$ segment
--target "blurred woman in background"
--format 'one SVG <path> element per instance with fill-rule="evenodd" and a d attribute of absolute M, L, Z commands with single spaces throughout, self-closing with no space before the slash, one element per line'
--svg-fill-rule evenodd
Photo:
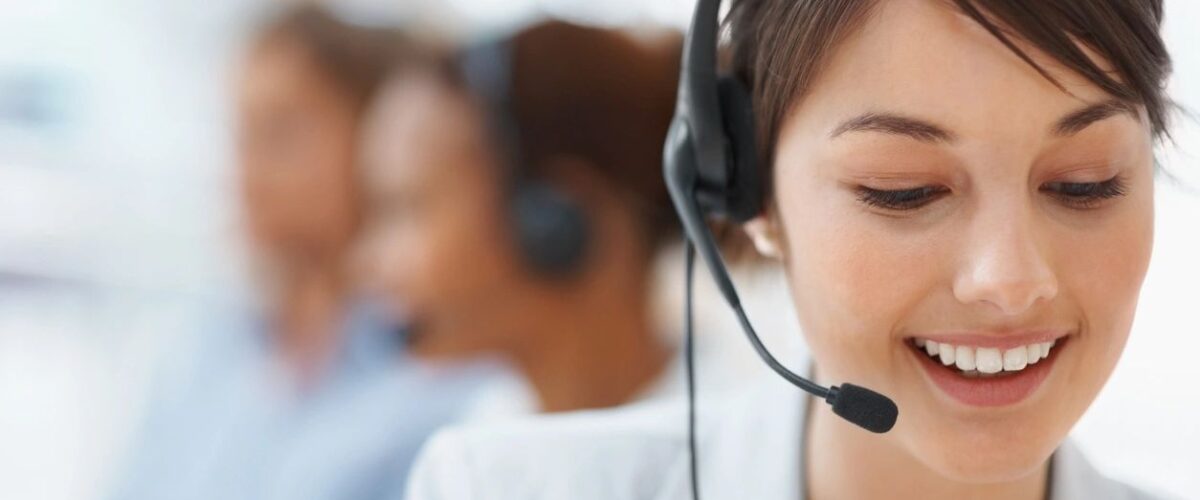
<path fill-rule="evenodd" d="M 366 29 L 343 24 L 314 7 L 301 7 L 265 28 L 249 51 L 239 88 L 238 102 L 240 186 L 257 283 L 265 300 L 275 344 L 282 359 L 302 377 L 314 377 L 325 367 L 339 342 L 338 336 L 353 286 L 348 275 L 347 252 L 361 220 L 360 185 L 355 167 L 359 117 L 386 73 L 411 45 L 398 32 Z"/>
<path fill-rule="evenodd" d="M 393 498 L 401 491 L 407 466 L 426 435 L 457 412 L 481 374 L 420 365 L 405 356 L 401 329 L 366 305 L 347 268 L 348 249 L 358 230 L 363 209 L 356 166 L 360 116 L 386 75 L 401 62 L 425 50 L 395 30 L 349 26 L 321 8 L 302 5 L 290 9 L 262 28 L 247 53 L 238 87 L 239 172 L 255 277 L 263 302 L 261 311 L 235 315 L 249 320 L 204 327 L 161 382 L 161 394 L 152 403 L 116 498 L 280 498 Z"/>
<path fill-rule="evenodd" d="M 427 358 L 452 359 L 490 354 L 502 356 L 522 375 L 528 388 L 500 389 L 480 403 L 474 416 L 606 407 L 675 392 L 678 372 L 670 367 L 673 350 L 664 343 L 651 306 L 654 260 L 678 229 L 661 176 L 661 148 L 673 107 L 680 42 L 677 35 L 637 40 L 626 33 L 545 21 L 510 38 L 470 48 L 452 62 L 432 63 L 404 71 L 386 87 L 365 131 L 365 166 L 371 213 L 364 253 L 376 285 L 413 319 L 412 350 Z"/>

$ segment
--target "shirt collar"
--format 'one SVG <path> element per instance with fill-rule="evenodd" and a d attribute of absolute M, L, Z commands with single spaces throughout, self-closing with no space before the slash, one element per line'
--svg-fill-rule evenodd
<path fill-rule="evenodd" d="M 762 500 L 794 500 L 800 498 L 804 482 L 801 458 L 803 424 L 808 400 L 799 389 L 772 375 L 754 384 L 745 391 L 727 399 L 714 397 L 711 401 L 699 400 L 697 411 L 697 436 L 699 485 L 703 496 L 710 498 L 752 498 Z M 655 498 L 659 500 L 691 499 L 688 456 L 684 451 L 664 475 L 663 488 Z"/>
<path fill-rule="evenodd" d="M 1129 488 L 1102 475 L 1094 468 L 1075 444 L 1068 439 L 1056 451 L 1051 459 L 1050 482 L 1050 500 L 1067 500 L 1105 498 L 1113 498 L 1116 492 Z"/>
<path fill-rule="evenodd" d="M 721 406 L 702 407 L 697 414 L 697 445 L 699 449 L 699 483 L 704 495 L 711 498 L 751 498 L 767 500 L 793 500 L 802 498 L 806 482 L 803 458 L 803 434 L 810 398 L 803 391 L 771 373 L 767 378 L 731 400 L 724 400 Z M 1067 500 L 1107 498 L 1124 487 L 1095 470 L 1075 444 L 1068 439 L 1052 455 L 1049 482 L 1050 500 Z M 682 493 L 669 487 L 670 493 L 659 498 L 690 498 L 687 457 L 685 452 L 672 471 L 671 484 L 682 485 Z"/>

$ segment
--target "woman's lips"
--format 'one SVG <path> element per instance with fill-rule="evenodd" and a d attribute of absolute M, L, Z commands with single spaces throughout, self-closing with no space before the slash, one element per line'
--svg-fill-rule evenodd
<path fill-rule="evenodd" d="M 1012 347 L 1003 350 L 995 347 L 964 347 L 910 339 L 906 343 L 934 385 L 956 400 L 969 405 L 989 407 L 1010 405 L 1022 401 L 1038 388 L 1049 374 L 1061 350 L 1066 347 L 1067 337 L 1062 337 L 1052 342 L 1032 342 L 1024 348 Z M 965 359 L 960 355 L 965 351 L 970 359 Z"/>

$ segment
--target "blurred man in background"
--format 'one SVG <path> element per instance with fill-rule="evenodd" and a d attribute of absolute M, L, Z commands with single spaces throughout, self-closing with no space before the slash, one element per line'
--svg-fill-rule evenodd
<path fill-rule="evenodd" d="M 238 88 L 239 170 L 253 263 L 264 306 L 261 312 L 235 315 L 243 319 L 202 325 L 183 359 L 173 360 L 152 400 L 114 498 L 125 499 L 197 498 L 312 499 L 366 499 L 398 497 L 411 457 L 432 430 L 457 414 L 485 369 L 428 366 L 405 355 L 404 328 L 373 310 L 359 292 L 346 261 L 362 215 L 359 177 L 355 169 L 360 116 L 387 73 L 424 50 L 396 31 L 347 25 L 322 9 L 302 5 L 288 10 L 263 27 L 248 50 Z"/>

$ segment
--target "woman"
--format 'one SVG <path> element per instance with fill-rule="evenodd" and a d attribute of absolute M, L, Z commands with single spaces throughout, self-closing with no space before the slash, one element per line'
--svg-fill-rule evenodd
<path fill-rule="evenodd" d="M 810 376 L 824 386 L 848 380 L 887 395 L 899 408 L 899 418 L 885 435 L 867 433 L 777 378 L 699 413 L 695 442 L 698 464 L 689 465 L 687 432 L 677 408 L 557 418 L 518 425 L 450 431 L 433 440 L 416 469 L 409 498 L 684 498 L 698 496 L 687 475 L 696 469 L 698 492 L 709 498 L 795 499 L 940 498 L 1053 499 L 1148 498 L 1147 493 L 1102 477 L 1065 439 L 1113 370 L 1127 337 L 1150 254 L 1153 222 L 1153 145 L 1166 131 L 1168 56 L 1157 32 L 1163 13 L 1160 1 L 1027 1 L 987 2 L 740 0 L 731 9 L 729 40 L 733 73 L 750 89 L 757 151 L 766 201 L 745 227 L 761 253 L 782 260 L 812 359 Z M 715 16 L 715 4 L 701 2 Z"/>
<path fill-rule="evenodd" d="M 396 31 L 350 26 L 314 6 L 299 6 L 263 28 L 248 52 L 238 91 L 238 157 L 244 213 L 256 280 L 269 313 L 274 343 L 285 365 L 303 379 L 318 377 L 336 350 L 348 297 L 355 292 L 347 263 L 350 246 L 361 222 L 363 207 L 356 165 L 359 121 L 370 99 L 410 43 Z"/>
<path fill-rule="evenodd" d="M 660 172 L 661 146 L 670 119 L 678 54 L 678 38 L 642 41 L 617 32 L 548 21 L 526 29 L 508 39 L 473 47 L 451 60 L 410 66 L 385 89 L 366 131 L 366 177 L 373 208 L 363 252 L 378 286 L 413 320 L 412 350 L 429 360 L 495 355 L 510 363 L 528 387 L 503 388 L 480 403 L 475 416 L 551 412 L 611 406 L 672 392 L 675 373 L 667 366 L 672 353 L 662 342 L 650 303 L 654 257 L 676 230 Z"/>
<path fill-rule="evenodd" d="M 303 5 L 290 8 L 262 28 L 246 53 L 237 95 L 238 155 L 245 219 L 263 304 L 261 311 L 215 311 L 181 342 L 183 349 L 156 378 L 157 390 L 140 430 L 115 498 L 281 498 L 393 498 L 402 492 L 404 473 L 422 442 L 435 428 L 454 418 L 473 395 L 479 375 L 418 365 L 406 356 L 398 328 L 366 306 L 348 269 L 348 253 L 363 211 L 356 165 L 360 116 L 384 78 L 402 58 L 416 57 L 414 44 L 394 30 L 364 28 L 346 23 L 322 9 Z"/>

